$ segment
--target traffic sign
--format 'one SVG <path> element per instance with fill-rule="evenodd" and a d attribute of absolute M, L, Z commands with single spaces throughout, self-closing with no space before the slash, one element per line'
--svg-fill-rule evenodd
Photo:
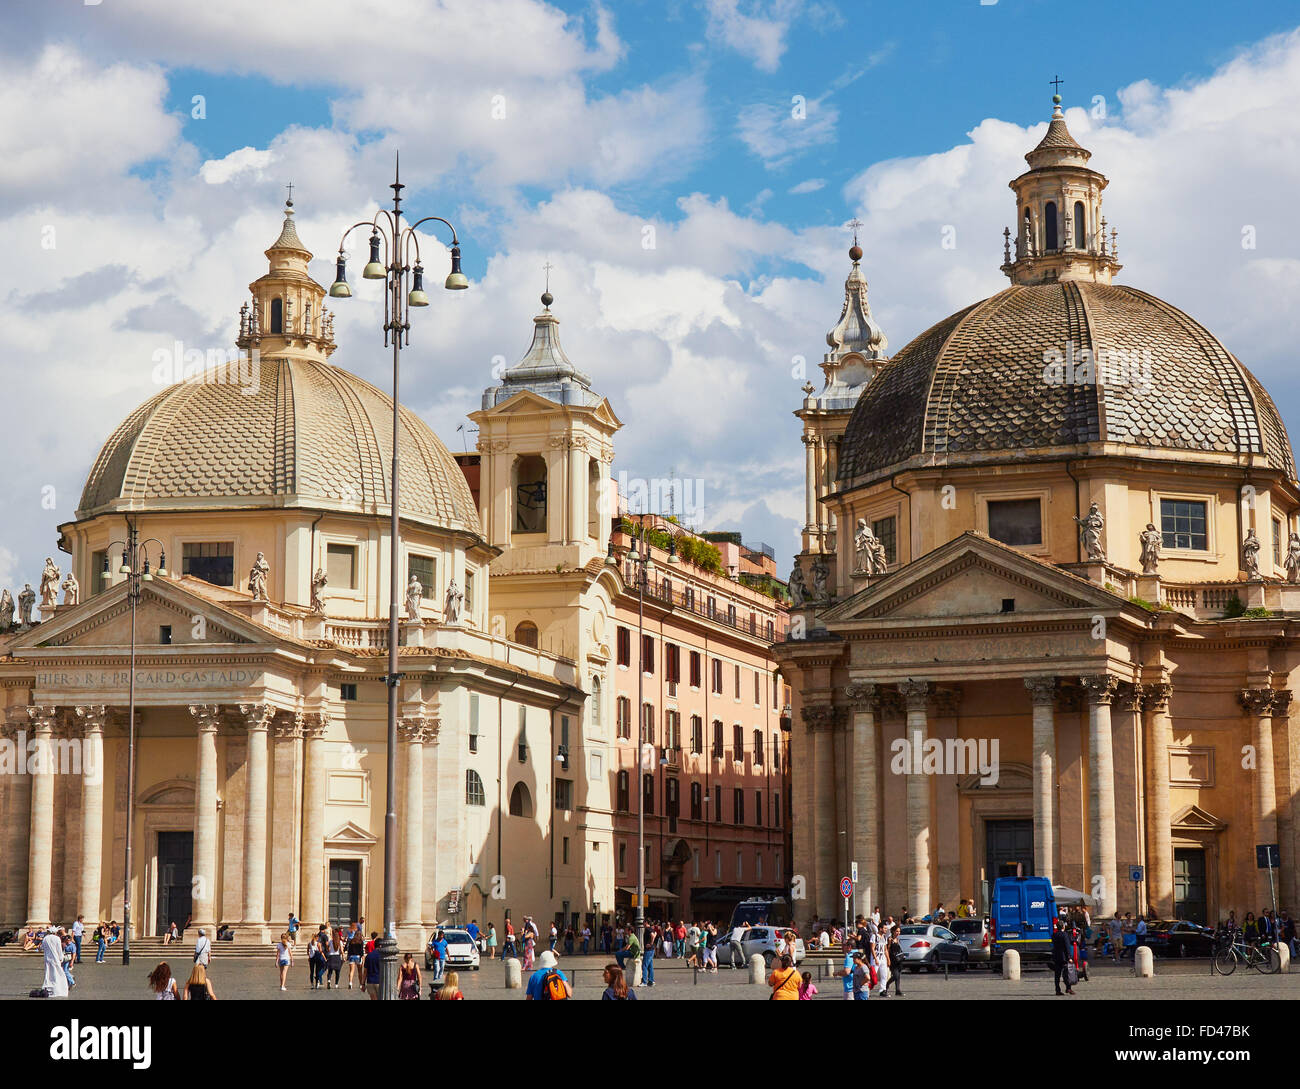
<path fill-rule="evenodd" d="M 850 877 L 845 876 L 840 883 L 840 890 L 843 897 L 847 900 L 853 895 L 853 883 Z"/>
<path fill-rule="evenodd" d="M 1279 844 L 1266 844 L 1256 845 L 1257 869 L 1275 869 L 1280 868 Z"/>
<path fill-rule="evenodd" d="M 850 869 L 850 878 L 854 885 L 856 885 L 858 881 L 858 865 L 856 861 L 852 861 Z"/>
<path fill-rule="evenodd" d="M 1129 870 L 1130 880 L 1136 883 L 1142 883 L 1144 876 L 1144 868 L 1140 865 L 1130 865 Z"/>

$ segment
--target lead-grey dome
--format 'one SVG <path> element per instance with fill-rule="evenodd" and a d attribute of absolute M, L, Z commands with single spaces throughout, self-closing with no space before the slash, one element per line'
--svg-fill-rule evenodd
<path fill-rule="evenodd" d="M 1295 479 L 1295 464 L 1287 433 L 1274 403 L 1259 382 L 1213 335 L 1179 309 L 1145 292 L 1124 286 L 1078 281 L 1015 286 L 940 321 L 899 351 L 864 391 L 847 426 L 841 453 L 839 480 L 843 486 L 865 483 L 907 466 L 993 460 L 1053 447 L 1068 456 L 1085 456 L 1090 444 L 1109 443 L 1139 448 L 1254 456 Z M 1058 356 L 1079 361 L 1084 348 L 1105 358 L 1133 361 L 1126 382 L 1106 383 L 1099 398 L 1097 384 L 1046 381 L 1045 368 Z"/>

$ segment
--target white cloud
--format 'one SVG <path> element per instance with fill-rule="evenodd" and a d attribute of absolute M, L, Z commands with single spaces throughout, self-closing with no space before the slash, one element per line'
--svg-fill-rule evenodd
<path fill-rule="evenodd" d="M 804 99 L 799 95 L 800 101 L 789 106 L 766 103 L 751 104 L 741 109 L 737 119 L 737 135 L 752 153 L 760 158 L 767 169 L 777 169 L 786 166 L 798 156 L 814 147 L 835 142 L 839 109 L 821 99 Z"/>
<path fill-rule="evenodd" d="M 820 178 L 811 178 L 797 184 L 788 189 L 788 193 L 792 195 L 802 195 L 816 192 L 824 188 L 826 183 L 824 179 Z"/>
<path fill-rule="evenodd" d="M 706 0 L 707 21 L 706 34 L 711 43 L 724 45 L 747 57 L 762 71 L 771 72 L 776 70 L 786 49 L 786 36 L 792 21 L 804 5 L 798 0 L 775 0 L 769 3 L 754 2 L 747 5 L 749 12 L 742 11 L 740 0 Z"/>

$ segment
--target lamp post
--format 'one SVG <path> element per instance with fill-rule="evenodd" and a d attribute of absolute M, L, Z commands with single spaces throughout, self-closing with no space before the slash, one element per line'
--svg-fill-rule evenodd
<path fill-rule="evenodd" d="M 106 547 L 102 575 L 110 576 L 109 553 L 114 546 L 123 549 L 119 573 L 127 575 L 130 610 L 130 641 L 128 695 L 128 752 L 122 949 L 122 965 L 130 964 L 130 935 L 131 923 L 130 894 L 132 875 L 133 829 L 135 783 L 135 713 L 136 613 L 142 594 L 142 584 L 153 580 L 154 575 L 150 568 L 147 545 L 156 544 L 160 553 L 157 574 L 161 577 L 167 576 L 164 546 L 155 537 L 139 542 L 135 526 L 128 521 L 128 533 L 126 542 L 113 540 Z"/>
<path fill-rule="evenodd" d="M 452 232 L 451 269 L 443 285 L 448 291 L 468 288 L 468 281 L 461 270 L 460 244 L 453 224 L 439 216 L 426 216 L 409 225 L 402 225 L 400 154 L 395 169 L 392 210 L 380 209 L 371 221 L 361 221 L 344 231 L 338 252 L 336 278 L 328 293 L 334 298 L 350 298 L 352 293 L 346 279 L 346 259 L 344 249 L 348 236 L 359 227 L 370 227 L 369 258 L 361 277 L 385 282 L 384 345 L 392 347 L 393 403 L 390 503 L 390 591 L 388 635 L 386 775 L 386 798 L 383 897 L 384 933 L 378 941 L 382 957 L 380 999 L 397 999 L 398 949 L 396 934 L 397 865 L 396 767 L 398 695 L 402 675 L 398 670 L 400 576 L 399 475 L 399 401 L 400 349 L 409 342 L 409 309 L 429 306 L 424 287 L 417 228 L 432 221 L 444 224 Z M 381 262 L 381 244 L 388 264 Z"/>

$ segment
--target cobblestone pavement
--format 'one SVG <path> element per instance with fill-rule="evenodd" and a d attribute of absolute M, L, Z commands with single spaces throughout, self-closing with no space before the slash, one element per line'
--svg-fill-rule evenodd
<path fill-rule="evenodd" d="M 1061 998 L 1061 1004 L 1101 1000 L 1145 998 L 1251 1000 L 1300 998 L 1300 973 L 1266 976 L 1240 968 L 1230 977 L 1211 975 L 1208 961 L 1158 962 L 1154 980 L 1136 980 L 1128 966 L 1095 965 L 1090 982 L 1078 984 L 1076 998 Z M 291 969 L 288 991 L 281 993 L 272 959 L 215 958 L 210 974 L 219 999 L 293 1000 L 326 1003 L 367 1000 L 359 989 L 310 991 L 304 966 Z M 1055 998 L 1052 974 L 1027 967 L 1020 982 L 1009 982 L 982 968 L 952 975 L 946 981 L 941 973 L 904 974 L 902 1003 L 935 1000 L 967 1000 Z M 656 987 L 638 990 L 638 1000 L 767 1000 L 768 987 L 748 985 L 745 971 L 722 969 L 716 974 L 697 974 L 674 961 L 656 960 Z M 72 1000 L 149 1000 L 146 977 L 157 962 L 136 957 L 127 969 L 112 961 L 99 966 L 87 961 L 75 969 L 78 987 L 72 993 Z M 0 958 L 0 999 L 23 999 L 41 980 L 41 960 L 34 956 Z M 468 999 L 521 1001 L 523 992 L 504 989 L 504 969 L 497 963 L 486 963 L 480 972 L 460 972 L 460 983 Z M 560 966 L 575 983 L 577 1000 L 598 1000 L 603 989 L 600 972 L 608 957 L 561 957 Z M 842 1000 L 842 980 L 832 977 L 818 978 L 834 969 L 828 961 L 804 966 L 813 973 L 821 1001 Z M 189 956 L 167 958 L 174 972 L 187 979 L 191 964 Z"/>

